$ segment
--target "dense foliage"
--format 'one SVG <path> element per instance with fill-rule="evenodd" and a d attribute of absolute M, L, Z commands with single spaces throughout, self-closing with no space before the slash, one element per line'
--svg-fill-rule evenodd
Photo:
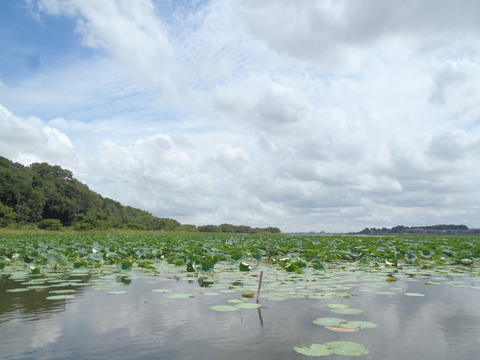
<path fill-rule="evenodd" d="M 23 264 L 34 271 L 39 271 L 44 268 L 69 268 L 98 267 L 104 264 L 115 265 L 124 270 L 136 266 L 155 269 L 155 263 L 161 260 L 180 266 L 189 272 L 212 270 L 218 262 L 236 262 L 241 271 L 250 271 L 250 264 L 266 262 L 275 265 L 288 271 L 302 273 L 305 268 L 323 269 L 327 264 L 349 262 L 354 262 L 360 265 L 377 267 L 386 265 L 392 267 L 411 266 L 428 268 L 456 264 L 476 268 L 480 259 L 480 238 L 476 236 L 402 236 L 377 237 L 357 236 L 292 236 L 281 234 L 244 235 L 191 233 L 176 233 L 130 232 L 132 233 L 74 234 L 0 234 L 0 270 L 14 264 Z"/>
<path fill-rule="evenodd" d="M 58 229 L 64 226 L 72 226 L 78 230 L 95 229 L 120 228 L 163 230 L 172 230 L 181 225 L 177 220 L 156 217 L 147 212 L 128 206 L 124 206 L 118 202 L 111 199 L 102 197 L 74 178 L 72 172 L 57 165 L 53 166 L 46 163 L 35 163 L 27 167 L 0 157 L 0 227 L 5 227 L 14 224 L 37 224 L 39 228 L 48 229 Z"/>
<path fill-rule="evenodd" d="M 457 234 L 476 233 L 480 233 L 480 229 L 469 229 L 466 225 L 442 224 L 437 225 L 423 226 L 406 227 L 408 226 L 399 225 L 391 228 L 366 228 L 359 232 L 361 234 L 387 234 L 410 233 L 425 233 L 423 234 L 432 233 Z"/>
<path fill-rule="evenodd" d="M 0 156 L 0 227 L 15 227 L 22 224 L 32 224 L 41 229 L 52 230 L 58 230 L 64 227 L 72 227 L 77 230 L 108 229 L 116 228 L 142 230 L 187 231 L 242 233 L 257 233 L 261 232 L 280 233 L 280 229 L 275 227 L 261 228 L 253 228 L 242 225 L 238 226 L 227 224 L 198 226 L 181 224 L 173 219 L 156 217 L 145 211 L 128 206 L 124 206 L 118 202 L 100 195 L 92 191 L 84 184 L 74 178 L 72 172 L 57 165 L 52 166 L 46 163 L 35 163 L 27 167 L 18 163 L 14 163 Z"/>

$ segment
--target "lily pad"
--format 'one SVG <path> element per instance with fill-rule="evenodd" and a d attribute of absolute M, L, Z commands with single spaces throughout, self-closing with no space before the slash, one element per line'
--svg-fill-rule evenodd
<path fill-rule="evenodd" d="M 74 295 L 53 295 L 51 296 L 46 297 L 47 300 L 64 300 L 76 298 L 75 297 Z"/>
<path fill-rule="evenodd" d="M 217 305 L 209 307 L 210 310 L 221 312 L 238 311 L 239 309 L 238 307 L 229 305 Z"/>
<path fill-rule="evenodd" d="M 236 305 L 235 306 L 242 309 L 253 309 L 260 308 L 261 306 L 260 304 L 252 303 L 240 303 Z"/>
<path fill-rule="evenodd" d="M 338 355 L 353 356 L 357 356 L 366 355 L 370 353 L 370 351 L 365 345 L 354 342 L 348 341 L 336 341 L 332 342 L 328 342 L 323 345 L 332 350 L 332 352 Z"/>
<path fill-rule="evenodd" d="M 43 285 L 31 285 L 33 286 L 28 286 L 29 289 L 37 290 L 42 289 L 46 289 L 50 287 L 51 286 Z"/>
<path fill-rule="evenodd" d="M 419 293 L 404 293 L 404 295 L 408 296 L 417 297 L 422 297 L 426 295 Z"/>
<path fill-rule="evenodd" d="M 153 289 L 152 292 L 161 293 L 166 293 L 172 291 L 169 289 Z"/>
<path fill-rule="evenodd" d="M 334 352 L 332 349 L 324 345 L 320 344 L 312 344 L 311 346 L 307 347 L 295 347 L 294 349 L 297 353 L 302 354 L 308 356 L 327 356 L 333 354 Z"/>
<path fill-rule="evenodd" d="M 241 299 L 230 299 L 228 300 L 227 301 L 227 302 L 232 303 L 243 303 L 247 300 Z"/>
<path fill-rule="evenodd" d="M 345 304 L 327 304 L 327 307 L 334 309 L 339 309 L 348 308 L 349 306 Z"/>
<path fill-rule="evenodd" d="M 341 325 L 343 328 L 354 329 L 355 329 L 376 328 L 378 325 L 374 323 L 370 322 L 362 321 L 350 321 L 346 323 Z"/>
<path fill-rule="evenodd" d="M 338 332 L 356 332 L 360 330 L 361 329 L 355 328 L 347 328 L 341 327 L 325 326 L 326 329 L 331 331 Z"/>
<path fill-rule="evenodd" d="M 111 295 L 120 295 L 125 294 L 128 292 L 124 291 L 109 291 L 108 294 Z"/>
<path fill-rule="evenodd" d="M 339 325 L 347 323 L 347 321 L 343 319 L 337 318 L 333 318 L 326 317 L 322 318 L 318 318 L 312 322 L 315 324 L 325 326 L 339 326 Z"/>
<path fill-rule="evenodd" d="M 25 292 L 31 290 L 28 288 L 17 288 L 13 289 L 7 289 L 6 292 L 18 293 L 19 292 Z"/>
<path fill-rule="evenodd" d="M 70 289 L 66 289 L 64 290 L 52 290 L 48 292 L 51 294 L 64 294 L 75 293 L 76 291 L 77 290 Z"/>

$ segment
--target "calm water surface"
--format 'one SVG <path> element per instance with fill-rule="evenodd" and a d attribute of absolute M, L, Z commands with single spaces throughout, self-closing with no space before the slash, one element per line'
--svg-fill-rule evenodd
<path fill-rule="evenodd" d="M 268 276 L 260 301 L 262 309 L 243 309 L 232 312 L 218 312 L 208 309 L 214 305 L 233 305 L 227 300 L 241 298 L 241 293 L 253 291 L 254 282 L 248 287 L 234 287 L 235 293 L 221 293 L 233 286 L 226 281 L 206 287 L 196 278 L 169 278 L 133 273 L 128 276 L 110 276 L 102 278 L 76 276 L 69 285 L 55 279 L 47 281 L 48 288 L 32 289 L 26 292 L 7 292 L 8 289 L 30 286 L 25 279 L 15 280 L 3 276 L 0 285 L 0 358 L 5 360 L 22 359 L 199 359 L 263 359 L 308 359 L 294 351 L 295 347 L 340 340 L 358 342 L 367 346 L 372 353 L 358 358 L 367 360 L 444 359 L 471 360 L 478 359 L 480 350 L 480 283 L 477 278 L 442 276 L 439 284 L 426 285 L 427 278 L 401 279 L 395 283 L 349 282 L 345 288 L 352 297 L 328 299 L 297 299 L 282 301 L 267 300 L 267 294 L 278 291 L 268 287 Z M 376 323 L 379 327 L 351 333 L 334 332 L 312 323 L 317 317 L 337 317 L 349 320 L 362 320 Z M 333 313 L 327 304 L 342 303 L 365 311 L 357 315 L 345 315 Z M 52 290 L 75 289 L 75 298 L 66 300 L 48 300 Z M 304 291 L 305 283 L 298 279 L 292 288 L 283 292 Z M 167 298 L 172 293 L 191 294 L 188 298 Z M 346 356 L 330 355 L 325 359 L 346 359 Z M 167 289 L 170 293 L 156 293 L 153 289 Z M 405 293 L 420 293 L 426 296 L 406 296 Z M 327 279 L 328 283 L 335 289 L 335 279 Z M 111 295 L 110 291 L 127 291 L 123 294 Z M 387 293 L 372 293 L 373 288 Z"/>

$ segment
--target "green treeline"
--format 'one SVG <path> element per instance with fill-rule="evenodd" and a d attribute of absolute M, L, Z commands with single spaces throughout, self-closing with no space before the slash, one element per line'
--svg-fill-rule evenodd
<path fill-rule="evenodd" d="M 0 156 L 0 227 L 15 227 L 15 225 L 35 225 L 40 228 L 53 229 L 64 227 L 72 227 L 77 230 L 123 228 L 145 230 L 172 230 L 182 225 L 177 221 L 172 219 L 155 217 L 147 212 L 128 206 L 124 206 L 118 202 L 108 198 L 104 198 L 91 190 L 84 184 L 74 178 L 72 172 L 57 165 L 53 166 L 46 163 L 35 163 L 27 167 L 18 163 L 14 163 Z"/>
<path fill-rule="evenodd" d="M 264 232 L 273 233 L 281 233 L 281 231 L 278 227 L 256 228 L 252 228 L 248 226 L 242 225 L 237 226 L 229 224 L 222 224 L 220 225 L 211 225 L 197 226 L 197 230 L 201 232 L 224 233 L 247 233 L 252 234 Z"/>
<path fill-rule="evenodd" d="M 50 165 L 46 163 L 34 163 L 27 167 L 0 156 L 0 227 L 14 228 L 30 225 L 40 228 L 53 230 L 65 227 L 70 227 L 76 230 L 121 229 L 148 230 L 182 231 L 227 232 L 243 232 L 247 233 L 262 232 L 280 232 L 279 228 L 253 229 L 247 226 L 236 226 L 227 224 L 199 226 L 191 225 L 183 225 L 174 219 L 157 217 L 145 211 L 128 206 L 124 206 L 118 202 L 100 195 L 90 190 L 88 186 L 75 179 L 72 172 L 57 165 Z"/>

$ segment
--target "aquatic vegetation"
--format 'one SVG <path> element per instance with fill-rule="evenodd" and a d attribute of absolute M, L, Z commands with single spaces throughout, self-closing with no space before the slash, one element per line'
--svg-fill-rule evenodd
<path fill-rule="evenodd" d="M 9 272 L 20 267 L 32 274 L 39 274 L 46 271 L 55 270 L 92 269 L 107 266 L 115 266 L 117 272 L 127 272 L 135 268 L 140 268 L 146 271 L 157 272 L 159 261 L 165 261 L 193 273 L 207 273 L 223 267 L 225 263 L 236 264 L 237 270 L 244 272 L 254 271 L 262 263 L 267 263 L 291 273 L 303 274 L 308 268 L 320 271 L 326 271 L 333 266 L 347 266 L 354 263 L 357 267 L 398 269 L 405 267 L 411 267 L 419 269 L 431 269 L 448 266 L 455 266 L 473 270 L 477 268 L 480 260 L 480 236 L 454 236 L 446 237 L 437 235 L 427 236 L 414 235 L 408 236 L 296 236 L 281 234 L 240 235 L 236 234 L 187 234 L 146 232 L 135 234 L 87 234 L 65 233 L 57 235 L 37 233 L 0 235 L 0 271 Z M 399 280 L 397 274 L 393 271 L 384 275 L 388 282 Z"/>
<path fill-rule="evenodd" d="M 349 341 L 335 341 L 333 342 L 328 342 L 324 344 L 313 344 L 308 347 L 295 347 L 294 350 L 299 353 L 304 355 L 311 356 L 327 356 L 332 354 L 348 356 L 358 356 L 370 354 L 370 350 L 368 348 L 361 344 Z"/>

